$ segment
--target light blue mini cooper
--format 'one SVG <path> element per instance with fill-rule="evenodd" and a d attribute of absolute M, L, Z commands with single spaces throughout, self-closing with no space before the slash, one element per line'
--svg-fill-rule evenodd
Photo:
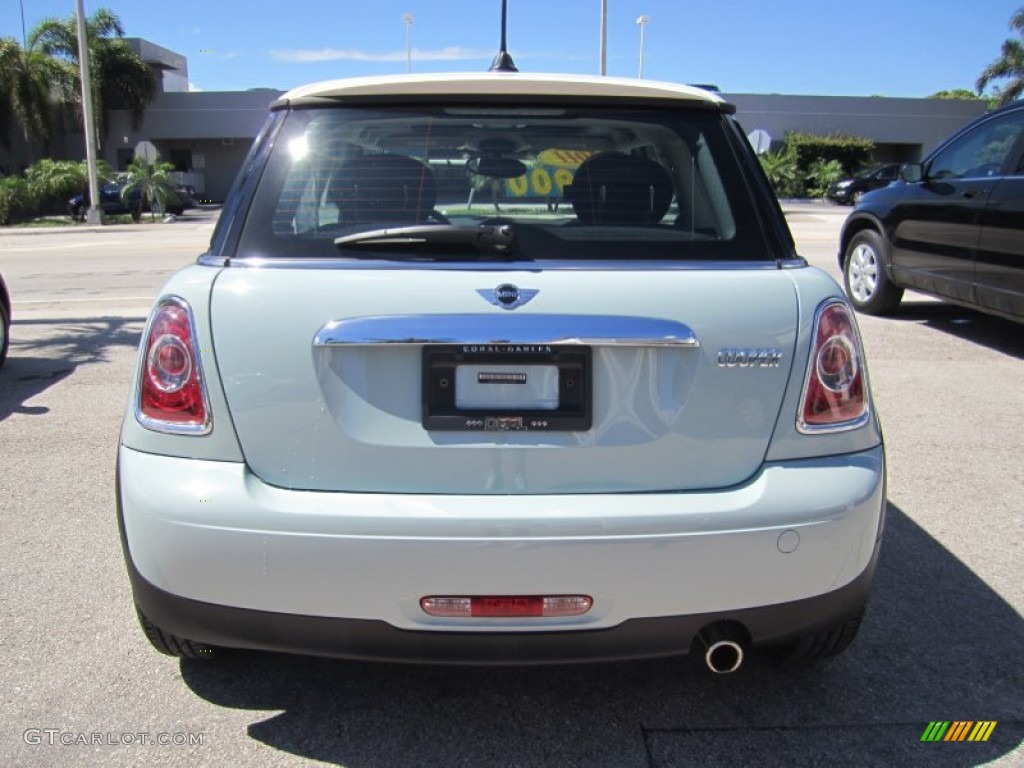
<path fill-rule="evenodd" d="M 202 658 L 232 647 L 356 658 L 458 663 L 567 662 L 700 652 L 717 673 L 736 670 L 751 646 L 778 646 L 794 656 L 820 657 L 842 651 L 856 634 L 875 567 L 885 510 L 884 454 L 856 323 L 838 285 L 798 256 L 783 216 L 727 103 L 700 89 L 650 81 L 503 72 L 342 80 L 299 88 L 277 100 L 233 187 L 207 252 L 165 285 L 145 330 L 118 457 L 118 512 L 136 606 L 146 635 L 163 653 Z"/>

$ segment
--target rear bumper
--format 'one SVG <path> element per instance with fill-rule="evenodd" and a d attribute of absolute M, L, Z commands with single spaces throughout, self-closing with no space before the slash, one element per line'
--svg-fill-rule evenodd
<path fill-rule="evenodd" d="M 826 194 L 826 198 L 838 204 L 849 204 L 852 200 L 852 195 L 853 191 L 849 189 L 829 189 Z"/>
<path fill-rule="evenodd" d="M 877 546 L 868 567 L 852 583 L 825 595 L 789 603 L 749 609 L 696 615 L 633 619 L 608 629 L 537 632 L 501 632 L 497 633 L 416 631 L 398 629 L 382 621 L 301 616 L 236 608 L 190 600 L 159 590 L 143 578 L 129 561 L 128 566 L 136 605 L 152 622 L 176 635 L 227 648 L 238 648 L 373 661 L 479 665 L 498 664 L 557 664 L 651 658 L 688 654 L 699 631 L 720 621 L 740 622 L 758 646 L 781 642 L 823 629 L 859 615 L 867 600 L 877 560 Z"/>
<path fill-rule="evenodd" d="M 359 658 L 475 663 L 592 660 L 686 653 L 696 631 L 721 619 L 743 623 L 755 644 L 784 641 L 855 615 L 865 602 L 877 555 L 884 510 L 884 461 L 882 448 L 846 456 L 770 464 L 745 485 L 718 492 L 547 496 L 432 496 L 298 492 L 266 486 L 239 464 L 160 457 L 120 448 L 118 498 L 123 543 L 137 605 L 154 623 L 173 634 L 218 645 Z M 418 608 L 421 596 L 448 594 L 589 594 L 595 607 L 585 616 L 568 619 L 442 619 L 429 617 Z"/>

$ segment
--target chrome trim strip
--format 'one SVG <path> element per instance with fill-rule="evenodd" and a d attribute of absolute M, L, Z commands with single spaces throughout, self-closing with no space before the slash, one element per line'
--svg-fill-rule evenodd
<path fill-rule="evenodd" d="M 156 303 L 149 317 L 141 339 L 139 368 L 135 394 L 134 413 L 136 421 L 143 427 L 151 431 L 169 434 L 195 436 L 209 435 L 213 428 L 213 417 L 205 380 L 193 311 L 189 303 L 184 299 L 175 295 L 163 295 Z M 202 395 L 206 418 L 202 424 L 179 424 L 164 421 L 145 415 L 141 407 L 142 381 L 146 368 L 146 354 L 153 322 L 159 309 L 166 304 L 175 304 L 187 312 L 190 329 L 190 339 L 194 355 L 195 374 Z"/>
<path fill-rule="evenodd" d="M 561 270 L 600 271 L 739 271 L 746 270 L 775 271 L 781 269 L 803 268 L 810 265 L 802 258 L 766 261 L 717 261 L 713 260 L 669 261 L 549 260 L 486 262 L 436 262 L 325 258 L 321 259 L 289 258 L 234 257 L 225 265 L 220 257 L 214 264 L 208 260 L 200 262 L 211 266 L 228 266 L 232 268 L 284 269 L 379 270 L 427 270 L 477 272 L 537 272 Z"/>
<path fill-rule="evenodd" d="M 798 419 L 797 425 L 797 429 L 800 434 L 811 436 L 815 435 L 828 434 L 853 430 L 865 426 L 870 421 L 871 415 L 869 406 L 862 415 L 855 419 L 843 422 L 839 422 L 829 425 L 809 425 L 804 423 L 802 419 Z"/>
<path fill-rule="evenodd" d="M 471 345 L 515 344 L 520 345 L 569 345 L 692 348 L 700 348 L 700 343 L 692 330 L 684 324 L 666 319 L 630 316 L 570 315 L 541 314 L 502 315 L 482 314 L 364 316 L 333 321 L 322 327 L 313 338 L 313 347 L 392 345 L 456 344 Z"/>
<path fill-rule="evenodd" d="M 196 264 L 201 266 L 220 267 L 225 267 L 229 266 L 229 259 L 222 255 L 215 255 L 208 252 L 200 255 L 196 260 Z"/>

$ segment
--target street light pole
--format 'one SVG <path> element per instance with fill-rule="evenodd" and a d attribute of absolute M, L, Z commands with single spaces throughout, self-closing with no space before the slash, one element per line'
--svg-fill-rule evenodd
<path fill-rule="evenodd" d="M 641 14 L 636 20 L 636 24 L 638 25 L 640 30 L 639 47 L 639 57 L 638 78 L 643 78 L 644 49 L 645 33 L 645 26 L 650 21 L 650 17 L 645 14 Z"/>
<path fill-rule="evenodd" d="M 604 77 L 607 73 L 607 0 L 601 0 L 600 34 L 599 55 L 599 74 Z"/>
<path fill-rule="evenodd" d="M 86 220 L 89 225 L 102 225 L 102 216 L 99 204 L 100 200 L 97 165 L 95 124 L 94 122 L 89 57 L 83 0 L 77 0 L 77 26 L 78 48 L 82 92 L 83 114 L 90 201 L 86 214 Z"/>
<path fill-rule="evenodd" d="M 411 27 L 415 20 L 414 15 L 410 13 L 405 13 L 402 18 L 404 25 L 405 23 L 406 37 L 407 71 L 410 74 L 412 70 L 411 41 Z"/>

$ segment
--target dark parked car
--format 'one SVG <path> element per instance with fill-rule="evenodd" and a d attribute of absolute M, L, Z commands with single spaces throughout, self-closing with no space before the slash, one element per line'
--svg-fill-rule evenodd
<path fill-rule="evenodd" d="M 1 275 L 0 276 L 0 367 L 2 367 L 7 355 L 9 344 L 9 335 L 11 319 L 11 304 L 8 291 Z"/>
<path fill-rule="evenodd" d="M 132 193 L 127 201 L 122 198 L 123 184 L 116 182 L 110 182 L 100 186 L 100 207 L 105 215 L 132 214 L 136 219 L 141 212 L 150 210 L 149 204 L 139 207 L 139 192 Z M 68 202 L 68 212 L 72 219 L 80 221 L 84 219 L 88 206 L 87 195 L 81 193 L 72 197 Z M 165 212 L 180 216 L 186 207 L 178 193 L 176 191 L 164 206 Z"/>
<path fill-rule="evenodd" d="M 848 296 L 857 309 L 870 314 L 887 314 L 899 305 L 905 288 L 921 291 L 947 300 L 1024 323 L 1024 103 L 1016 103 L 980 117 L 947 140 L 921 164 L 905 165 L 898 182 L 865 195 L 843 226 L 838 255 Z"/>
<path fill-rule="evenodd" d="M 181 204 L 182 208 L 191 208 L 195 206 L 196 200 L 196 191 L 194 186 L 181 184 L 176 186 L 174 190 Z M 173 213 L 174 211 L 169 211 Z"/>
<path fill-rule="evenodd" d="M 886 186 L 895 181 L 898 177 L 902 164 L 887 164 L 868 169 L 856 174 L 852 177 L 835 182 L 831 184 L 826 194 L 827 198 L 839 204 L 855 204 L 866 192 Z"/>

